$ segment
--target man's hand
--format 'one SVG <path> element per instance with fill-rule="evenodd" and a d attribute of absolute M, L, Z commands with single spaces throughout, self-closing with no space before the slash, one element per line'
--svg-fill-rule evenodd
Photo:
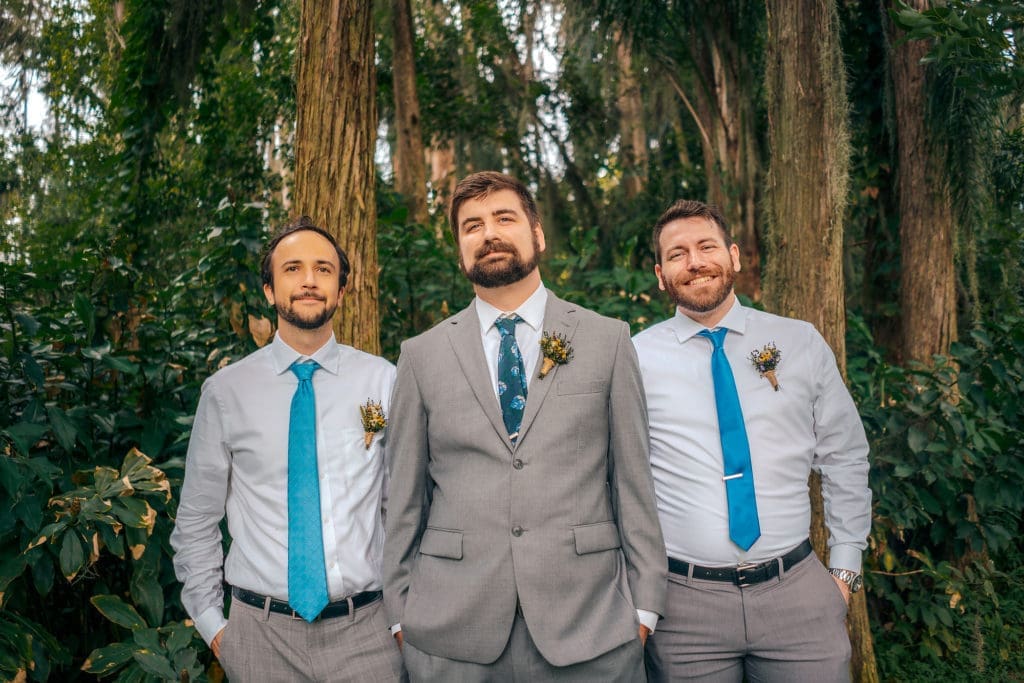
<path fill-rule="evenodd" d="M 835 581 L 840 590 L 847 605 L 849 604 L 850 596 L 850 591 L 848 585 L 842 580 L 836 576 L 832 575 L 833 580 Z"/>
<path fill-rule="evenodd" d="M 643 648 L 646 644 L 647 637 L 651 634 L 651 630 L 646 626 L 640 623 L 639 628 L 639 637 Z"/>
<path fill-rule="evenodd" d="M 211 649 L 216 658 L 220 660 L 220 647 L 222 636 L 223 636 L 224 628 L 222 628 L 214 637 L 210 644 Z"/>
<path fill-rule="evenodd" d="M 400 651 L 401 651 L 403 643 L 403 636 L 402 631 L 397 631 L 394 635 L 395 640 Z"/>

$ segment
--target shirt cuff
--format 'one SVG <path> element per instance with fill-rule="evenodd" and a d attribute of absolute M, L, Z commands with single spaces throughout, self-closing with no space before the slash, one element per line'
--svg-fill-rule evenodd
<path fill-rule="evenodd" d="M 223 607 L 211 607 L 204 611 L 194 619 L 195 627 L 208 646 L 217 634 L 227 625 L 227 619 L 223 616 Z"/>
<path fill-rule="evenodd" d="M 650 611 L 641 609 L 637 609 L 637 615 L 640 623 L 649 629 L 652 634 L 655 630 L 659 617 L 657 613 Z"/>
<path fill-rule="evenodd" d="M 401 632 L 402 628 L 400 623 L 398 623 L 391 626 L 390 629 L 391 634 L 394 635 L 400 632 Z"/>
<path fill-rule="evenodd" d="M 835 544 L 829 550 L 829 568 L 847 569 L 859 573 L 862 571 L 862 553 L 860 549 L 853 545 L 847 544 Z"/>

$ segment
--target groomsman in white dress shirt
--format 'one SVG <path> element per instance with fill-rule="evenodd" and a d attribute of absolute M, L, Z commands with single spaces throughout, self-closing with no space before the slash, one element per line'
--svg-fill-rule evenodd
<path fill-rule="evenodd" d="M 386 493 L 382 422 L 367 431 L 360 409 L 368 398 L 386 415 L 396 370 L 391 363 L 337 342 L 331 325 L 349 276 L 349 260 L 331 235 L 304 217 L 279 232 L 266 247 L 262 268 L 265 298 L 276 308 L 278 327 L 274 342 L 213 374 L 204 384 L 187 453 L 185 478 L 171 541 L 184 606 L 232 681 L 404 681 L 400 652 L 391 639 L 382 607 L 382 514 Z M 224 561 L 220 523 L 225 516 L 232 543 Z M 224 582 L 228 583 L 233 596 L 229 619 L 224 616 Z"/>
<path fill-rule="evenodd" d="M 666 614 L 647 646 L 649 674 L 654 681 L 816 681 L 848 681 L 850 646 L 844 623 L 850 594 L 861 587 L 861 556 L 869 532 L 871 492 L 868 488 L 868 446 L 860 418 L 827 344 L 811 324 L 744 307 L 734 294 L 733 283 L 740 266 L 738 247 L 731 240 L 722 214 L 701 202 L 680 200 L 658 219 L 653 236 L 658 284 L 676 306 L 676 315 L 634 337 L 644 382 L 650 421 L 650 452 L 658 509 L 669 558 L 669 589 Z M 821 473 L 826 525 L 829 529 L 829 569 L 822 566 L 807 542 L 811 513 L 807 482 L 812 469 Z"/>

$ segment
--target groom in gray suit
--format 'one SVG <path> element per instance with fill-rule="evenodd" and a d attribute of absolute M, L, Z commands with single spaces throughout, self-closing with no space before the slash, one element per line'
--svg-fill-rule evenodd
<path fill-rule="evenodd" d="M 384 557 L 385 605 L 413 681 L 644 681 L 642 648 L 663 609 L 667 563 L 653 496 L 644 396 L 628 326 L 562 300 L 544 288 L 536 265 L 546 245 L 534 200 L 522 182 L 497 172 L 482 172 L 467 177 L 456 187 L 449 214 L 464 273 L 474 286 L 476 298 L 466 309 L 403 344 L 389 418 L 391 471 Z"/>

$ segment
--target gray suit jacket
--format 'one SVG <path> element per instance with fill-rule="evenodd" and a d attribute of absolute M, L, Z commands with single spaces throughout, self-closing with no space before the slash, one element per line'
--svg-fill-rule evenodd
<path fill-rule="evenodd" d="M 517 446 L 510 445 L 485 359 L 474 305 L 403 344 L 389 419 L 390 485 L 384 554 L 384 599 L 391 623 L 401 622 L 405 639 L 424 652 L 448 658 L 485 664 L 497 660 L 508 641 L 518 600 L 531 635 L 543 657 L 557 667 L 587 661 L 638 637 L 635 607 L 663 614 L 668 564 L 655 505 L 649 461 L 647 412 L 636 358 L 627 325 L 549 295 L 543 330 L 568 336 L 575 353 L 570 362 L 531 382 Z"/>

